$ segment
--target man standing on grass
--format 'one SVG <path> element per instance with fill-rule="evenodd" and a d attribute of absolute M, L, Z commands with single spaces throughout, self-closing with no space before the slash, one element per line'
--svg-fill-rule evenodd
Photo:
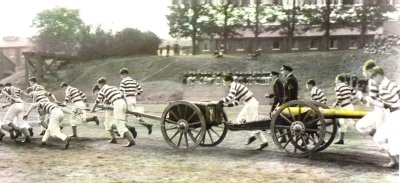
<path fill-rule="evenodd" d="M 284 65 L 283 65 L 281 69 L 281 72 L 284 78 L 285 78 L 284 93 L 284 98 L 283 103 L 285 103 L 294 100 L 298 100 L 298 83 L 296 78 L 293 74 L 292 72 L 293 70 L 290 66 Z"/>
<path fill-rule="evenodd" d="M 144 91 L 143 90 L 140 86 L 137 81 L 128 76 L 129 72 L 127 68 L 121 68 L 120 73 L 122 80 L 120 84 L 120 88 L 119 88 L 122 93 L 122 95 L 125 100 L 127 104 L 127 109 L 131 111 L 136 112 L 137 110 L 137 103 L 136 96 L 140 95 Z M 147 123 L 142 119 L 140 117 L 136 117 L 139 123 L 144 126 L 148 129 L 149 136 L 152 132 L 152 125 Z"/>
<path fill-rule="evenodd" d="M 135 145 L 134 137 L 133 136 L 126 126 L 126 111 L 127 107 L 125 102 L 120 91 L 119 91 L 117 87 L 108 85 L 105 78 L 100 78 L 97 82 L 101 88 L 99 92 L 95 103 L 91 111 L 95 112 L 97 105 L 103 101 L 107 101 L 112 104 L 113 109 L 113 113 L 112 120 L 106 127 L 110 134 L 111 138 L 110 143 L 117 143 L 116 140 L 115 134 L 112 129 L 114 125 L 118 131 L 128 142 L 124 147 L 129 147 Z"/>
<path fill-rule="evenodd" d="M 255 98 L 250 90 L 245 86 L 236 82 L 231 75 L 224 75 L 224 83 L 230 86 L 229 95 L 223 99 L 219 101 L 219 104 L 228 107 L 232 107 L 237 106 L 243 100 L 244 106 L 239 113 L 234 123 L 239 124 L 249 122 L 256 121 L 258 116 L 258 110 L 259 102 Z M 256 131 L 251 133 L 248 139 L 247 145 L 255 141 L 257 136 L 262 142 L 256 150 L 261 150 L 269 145 L 265 137 L 260 130 Z"/>

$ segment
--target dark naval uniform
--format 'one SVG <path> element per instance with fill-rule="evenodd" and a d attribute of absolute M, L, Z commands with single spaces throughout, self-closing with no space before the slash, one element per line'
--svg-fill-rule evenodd
<path fill-rule="evenodd" d="M 283 84 L 279 78 L 276 78 L 273 82 L 273 94 L 270 95 L 269 98 L 273 98 L 273 103 L 271 107 L 271 112 L 275 109 L 278 104 L 282 104 L 284 97 L 284 88 Z"/>
<path fill-rule="evenodd" d="M 291 72 L 286 78 L 286 83 L 284 87 L 284 98 L 283 103 L 290 102 L 288 101 L 296 100 L 298 99 L 297 94 L 298 96 L 298 84 L 297 80 Z"/>

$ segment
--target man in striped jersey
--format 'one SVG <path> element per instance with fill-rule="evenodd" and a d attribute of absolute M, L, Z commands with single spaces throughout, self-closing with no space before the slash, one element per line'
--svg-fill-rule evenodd
<path fill-rule="evenodd" d="M 25 136 L 25 140 L 21 141 L 26 143 L 30 142 L 30 136 L 33 136 L 33 132 L 31 127 L 27 122 L 23 120 L 23 113 L 24 107 L 21 95 L 28 95 L 20 89 L 16 87 L 12 86 L 12 84 L 10 83 L 6 83 L 4 88 L 2 90 L 7 99 L 10 103 L 10 107 L 7 112 L 5 116 L 3 121 L 1 123 L 1 127 L 2 129 L 10 132 L 10 135 L 13 139 L 13 134 L 12 130 L 17 132 L 17 134 L 21 133 Z M 19 136 L 18 134 L 16 137 Z"/>
<path fill-rule="evenodd" d="M 115 125 L 119 133 L 123 135 L 129 142 L 124 147 L 129 147 L 135 145 L 134 137 L 133 136 L 126 126 L 126 111 L 127 107 L 125 101 L 123 100 L 121 92 L 119 91 L 117 87 L 108 85 L 105 78 L 100 78 L 97 82 L 101 89 L 98 94 L 97 98 L 91 111 L 94 112 L 98 104 L 104 100 L 105 100 L 111 103 L 113 107 L 113 120 L 107 125 L 105 125 L 106 130 L 110 132 L 111 138 L 110 143 L 116 143 L 115 135 L 112 129 L 112 126 Z"/>
<path fill-rule="evenodd" d="M 2 88 L 3 89 L 4 88 L 4 84 L 0 83 L 0 98 L 4 95 L 3 92 Z M 5 134 L 0 127 L 0 142 L 2 140 L 5 135 Z"/>
<path fill-rule="evenodd" d="M 374 137 L 375 142 L 378 142 L 384 149 L 388 151 L 391 161 L 387 164 L 383 166 L 387 167 L 392 167 L 399 166 L 400 142 L 400 132 L 399 134 L 400 125 L 399 121 L 400 117 L 400 99 L 399 97 L 400 89 L 396 84 L 385 77 L 383 69 L 380 67 L 374 67 L 372 73 L 371 77 L 378 85 L 378 89 L 379 91 L 378 96 L 383 105 L 380 106 L 390 111 L 380 128 L 378 128 Z"/>
<path fill-rule="evenodd" d="M 28 81 L 30 86 L 33 90 L 34 91 L 46 91 L 51 98 L 52 98 L 54 102 L 58 103 L 59 102 L 53 93 L 49 92 L 47 92 L 43 86 L 38 84 L 37 81 L 38 80 L 34 77 L 30 77 Z"/>
<path fill-rule="evenodd" d="M 230 86 L 230 90 L 228 96 L 218 102 L 225 107 L 230 107 L 237 106 L 243 100 L 244 106 L 239 113 L 234 123 L 237 124 L 256 121 L 258 116 L 258 108 L 259 102 L 255 98 L 250 90 L 245 86 L 234 81 L 232 75 L 224 75 L 224 83 Z M 269 145 L 268 144 L 267 140 L 260 130 L 251 132 L 250 137 L 248 139 L 247 145 L 255 141 L 257 136 L 263 143 L 256 149 L 261 150 Z"/>
<path fill-rule="evenodd" d="M 71 114 L 72 114 L 70 111 L 64 110 L 60 108 L 57 104 L 45 101 L 46 102 L 38 102 L 34 104 L 29 108 L 27 112 L 23 117 L 26 120 L 33 109 L 38 108 L 45 113 L 49 115 L 49 124 L 47 129 L 42 139 L 42 145 L 46 145 L 47 142 L 50 137 L 56 137 L 60 139 L 65 142 L 65 144 L 64 148 L 66 149 L 69 147 L 70 143 L 70 137 L 67 136 L 60 131 L 60 124 L 62 121 L 64 116 L 64 112 Z"/>
<path fill-rule="evenodd" d="M 324 94 L 321 89 L 319 89 L 316 85 L 316 81 L 311 79 L 306 82 L 306 87 L 308 91 L 310 91 L 312 101 L 315 101 L 324 104 L 326 104 L 327 99 L 326 98 Z"/>
<path fill-rule="evenodd" d="M 374 106 L 374 110 L 370 112 L 358 121 L 357 121 L 356 125 L 356 129 L 360 132 L 364 134 L 367 134 L 373 137 L 376 131 L 382 124 L 388 111 L 383 108 L 383 104 L 379 98 L 379 92 L 378 85 L 374 80 L 370 78 L 374 67 L 376 67 L 376 64 L 373 60 L 369 60 L 364 63 L 363 68 L 363 74 L 368 81 L 368 96 L 365 97 L 364 100 L 367 101 L 367 106 L 368 108 L 371 104 L 372 105 Z"/>
<path fill-rule="evenodd" d="M 36 91 L 33 91 L 32 87 L 28 87 L 26 92 L 30 95 L 33 101 L 33 103 L 44 102 L 50 102 L 50 100 L 48 98 L 49 94 L 40 88 Z M 38 108 L 38 121 L 41 126 L 41 132 L 39 135 L 43 136 L 45 133 L 48 126 L 48 115 L 46 115 L 43 111 Z"/>
<path fill-rule="evenodd" d="M 342 74 L 338 74 L 335 80 L 336 85 L 335 90 L 337 100 L 334 104 L 334 108 L 335 107 L 339 105 L 341 109 L 352 110 L 354 110 L 354 105 L 353 107 L 352 100 L 353 98 L 356 93 L 354 89 L 346 84 L 345 76 Z M 352 123 L 353 125 L 354 121 L 353 119 L 345 118 L 339 118 L 340 130 L 339 140 L 334 144 L 344 144 L 344 136 L 347 131 L 347 123 Z"/>
<path fill-rule="evenodd" d="M 128 110 L 136 112 L 137 111 L 136 106 L 136 96 L 140 95 L 143 91 L 139 84 L 128 75 L 129 73 L 127 68 L 121 68 L 120 73 L 122 80 L 120 84 L 120 88 L 119 88 L 123 95 L 122 95 L 126 101 Z M 152 132 L 152 126 L 151 124 L 147 124 L 144 120 L 139 117 L 137 117 L 137 119 L 141 125 L 145 126 L 148 130 L 148 131 L 149 136 Z"/>
<path fill-rule="evenodd" d="M 98 116 L 87 117 L 86 115 L 86 111 L 84 110 L 86 106 L 84 102 L 86 102 L 86 95 L 81 91 L 76 88 L 69 86 L 66 82 L 62 82 L 60 86 L 61 88 L 65 88 L 65 100 L 64 105 L 68 102 L 74 103 L 73 104 L 73 108 L 72 110 L 75 114 L 70 116 L 70 122 L 72 129 L 73 135 L 69 136 L 72 137 L 77 137 L 77 124 L 80 123 L 86 123 L 92 121 L 93 121 L 98 125 L 99 125 L 99 121 L 97 117 Z"/>

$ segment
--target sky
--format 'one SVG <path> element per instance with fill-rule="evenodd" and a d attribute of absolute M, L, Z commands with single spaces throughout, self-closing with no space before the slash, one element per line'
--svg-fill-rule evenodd
<path fill-rule="evenodd" d="M 158 35 L 161 39 L 169 39 L 171 38 L 168 33 L 168 26 L 166 16 L 168 13 L 168 7 L 171 1 L 169 0 L 5 0 L 1 2 L 0 9 L 0 37 L 7 36 L 16 36 L 29 37 L 36 34 L 36 30 L 31 27 L 32 21 L 36 16 L 36 14 L 44 10 L 58 7 L 62 7 L 74 9 L 80 9 L 80 15 L 85 24 L 101 25 L 103 29 L 116 32 L 128 27 L 132 28 L 136 28 L 142 31 L 151 31 Z"/>

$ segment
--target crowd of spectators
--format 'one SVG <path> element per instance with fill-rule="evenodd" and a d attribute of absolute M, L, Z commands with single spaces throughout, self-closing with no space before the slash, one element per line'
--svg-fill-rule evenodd
<path fill-rule="evenodd" d="M 224 83 L 222 82 L 223 78 L 222 77 L 226 74 L 232 74 L 233 78 L 238 82 L 242 84 L 249 85 L 268 85 L 271 81 L 270 73 L 269 72 L 261 71 L 254 71 L 250 72 L 236 71 L 232 72 L 228 71 L 221 71 L 217 72 L 213 71 L 193 71 L 191 70 L 183 74 L 183 76 L 182 83 L 186 85 L 194 85 L 198 84 L 213 85 L 221 85 Z"/>
<path fill-rule="evenodd" d="M 391 48 L 396 46 L 400 46 L 400 40 L 397 35 L 377 35 L 372 42 L 366 44 L 364 48 L 363 47 L 364 53 L 371 54 L 387 54 Z"/>

